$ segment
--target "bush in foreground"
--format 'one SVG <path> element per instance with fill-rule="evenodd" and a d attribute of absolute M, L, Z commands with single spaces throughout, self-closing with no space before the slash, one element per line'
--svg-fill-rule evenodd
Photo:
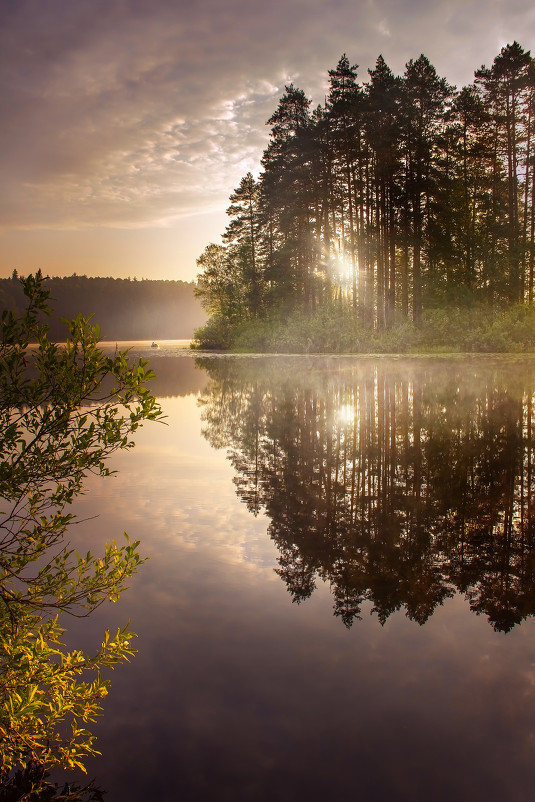
<path fill-rule="evenodd" d="M 65 648 L 60 618 L 67 613 L 84 617 L 106 600 L 116 600 L 141 562 L 137 543 L 108 544 L 103 555 L 79 554 L 69 546 L 66 536 L 75 516 L 67 509 L 82 491 L 87 474 L 110 475 L 105 462 L 115 450 L 133 447 L 131 436 L 145 420 L 157 420 L 162 413 L 144 383 L 152 377 L 143 361 L 130 365 L 124 352 L 107 358 L 98 347 L 99 331 L 80 316 L 67 324 L 68 342 L 61 347 L 49 341 L 47 326 L 39 322 L 49 309 L 40 274 L 22 281 L 29 306 L 20 316 L 8 311 L 2 312 L 0 354 L 0 784 L 5 786 L 11 773 L 34 765 L 42 771 L 54 766 L 84 769 L 84 757 L 95 753 L 93 736 L 86 726 L 95 721 L 110 683 L 101 677 L 102 668 L 112 668 L 132 655 L 131 634 L 126 627 L 111 637 L 108 631 L 93 654 Z"/>

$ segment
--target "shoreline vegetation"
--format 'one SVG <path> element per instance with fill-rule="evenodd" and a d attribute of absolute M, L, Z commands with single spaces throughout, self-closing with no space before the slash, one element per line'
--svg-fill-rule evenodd
<path fill-rule="evenodd" d="M 196 331 L 191 345 L 192 349 L 201 351 L 224 351 L 232 353 L 250 353 L 391 354 L 494 353 L 535 354 L 535 309 L 533 305 L 519 303 L 506 309 L 488 307 L 440 309 L 427 311 L 418 327 L 411 321 L 396 321 L 389 329 L 370 329 L 362 325 L 349 307 L 324 307 L 311 313 L 297 310 L 285 317 L 274 314 L 263 319 L 231 324 L 221 318 L 211 318 L 203 328 Z"/>
<path fill-rule="evenodd" d="M 535 353 L 535 59 L 516 42 L 503 47 L 491 66 L 477 69 L 472 83 L 458 90 L 441 77 L 423 54 L 407 63 L 404 75 L 394 75 L 381 55 L 363 82 L 345 54 L 329 73 L 329 87 L 324 104 L 313 109 L 303 90 L 289 84 L 269 121 L 270 137 L 257 178 L 250 171 L 230 196 L 229 219 L 220 244 L 209 243 L 198 260 L 197 294 L 210 319 L 195 332 L 193 346 L 200 350 L 297 353 Z"/>

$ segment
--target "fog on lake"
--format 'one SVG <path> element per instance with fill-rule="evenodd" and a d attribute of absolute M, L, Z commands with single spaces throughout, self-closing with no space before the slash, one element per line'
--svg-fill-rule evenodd
<path fill-rule="evenodd" d="M 100 609 L 88 620 L 68 622 L 69 640 L 89 648 L 105 628 L 129 622 L 138 635 L 136 659 L 112 675 L 112 688 L 96 730 L 102 757 L 89 761 L 88 770 L 112 802 L 150 800 L 314 801 L 529 800 L 535 777 L 535 358 L 440 358 L 195 356 L 168 346 L 149 356 L 157 377 L 152 386 L 167 416 L 166 425 L 145 425 L 134 450 L 114 458 L 115 477 L 91 481 L 75 512 L 88 519 L 76 529 L 76 544 L 93 548 L 125 531 L 142 541 L 142 553 L 149 558 L 117 605 Z"/>

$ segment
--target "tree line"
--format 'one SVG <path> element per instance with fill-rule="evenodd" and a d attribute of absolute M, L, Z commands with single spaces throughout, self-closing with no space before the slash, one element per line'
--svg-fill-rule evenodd
<path fill-rule="evenodd" d="M 103 340 L 160 339 L 191 338 L 196 327 L 202 325 L 206 318 L 199 300 L 194 296 L 194 282 L 154 280 L 138 280 L 99 277 L 95 278 L 73 274 L 72 276 L 47 278 L 43 279 L 43 287 L 50 292 L 50 304 L 54 314 L 47 322 L 50 327 L 50 335 L 54 340 L 64 336 L 65 328 L 60 319 L 71 319 L 80 314 L 85 317 L 92 316 L 92 323 L 100 325 L 100 335 Z M 27 300 L 24 295 L 16 270 L 10 279 L 0 279 L 0 308 L 21 312 L 26 306 Z"/>
<path fill-rule="evenodd" d="M 324 104 L 313 109 L 304 91 L 290 83 L 269 121 L 271 132 L 258 180 L 249 172 L 230 197 L 229 220 L 221 245 L 209 244 L 199 259 L 198 294 L 213 319 L 233 324 L 267 317 L 274 309 L 313 311 L 329 304 L 351 309 L 362 325 L 384 330 L 405 319 L 419 325 L 426 310 L 454 305 L 532 303 L 535 290 L 535 59 L 516 42 L 503 47 L 491 66 L 478 68 L 472 83 L 458 90 L 442 78 L 424 55 L 408 62 L 403 76 L 395 76 L 381 55 L 364 83 L 358 80 L 358 65 L 352 65 L 345 53 L 329 74 L 329 89 Z"/>

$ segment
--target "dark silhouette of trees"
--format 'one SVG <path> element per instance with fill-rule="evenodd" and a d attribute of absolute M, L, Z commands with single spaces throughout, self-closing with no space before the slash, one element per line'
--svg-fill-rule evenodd
<path fill-rule="evenodd" d="M 476 72 L 476 84 L 480 86 L 493 123 L 493 173 L 497 178 L 492 190 L 503 193 L 503 205 L 502 222 L 505 245 L 504 293 L 512 300 L 520 300 L 524 294 L 524 282 L 525 250 L 522 234 L 527 228 L 522 219 L 528 215 L 526 192 L 522 209 L 522 188 L 528 189 L 529 173 L 526 157 L 531 147 L 531 122 L 526 119 L 526 113 L 531 109 L 533 88 L 527 75 L 532 62 L 529 52 L 525 52 L 518 43 L 514 43 L 503 48 L 490 69 L 483 67 Z"/>
<path fill-rule="evenodd" d="M 289 84 L 269 122 L 271 133 L 258 182 L 249 173 L 231 197 L 231 222 L 225 234 L 228 273 L 247 278 L 248 293 L 235 296 L 242 320 L 268 316 L 275 308 L 283 313 L 301 307 L 305 312 L 334 304 L 351 310 L 368 328 L 387 329 L 400 320 L 411 320 L 418 325 L 428 309 L 477 303 L 506 304 L 533 301 L 535 264 L 535 157 L 534 153 L 535 67 L 531 54 L 515 42 L 503 48 L 490 67 L 480 67 L 472 84 L 458 90 L 448 84 L 423 54 L 407 63 L 403 76 L 395 76 L 381 55 L 365 84 L 358 81 L 357 69 L 344 54 L 329 75 L 329 90 L 324 104 L 310 113 L 310 102 L 303 91 Z M 213 307 L 213 288 L 201 282 L 199 295 L 209 310 Z"/>
<path fill-rule="evenodd" d="M 232 245 L 230 263 L 234 270 L 234 281 L 240 285 L 241 293 L 246 308 L 254 317 L 258 317 L 261 310 L 263 297 L 263 286 L 260 270 L 260 261 L 258 251 L 258 242 L 260 234 L 259 188 L 250 172 L 241 181 L 239 186 L 230 197 L 231 205 L 227 210 L 231 220 L 223 237 L 224 241 Z M 235 270 L 236 265 L 240 267 L 239 271 Z"/>
<path fill-rule="evenodd" d="M 486 614 L 494 629 L 506 631 L 535 612 L 535 476 L 534 472 L 535 374 L 531 365 L 514 366 L 515 380 L 511 389 L 511 370 L 506 363 L 476 367 L 476 363 L 450 362 L 431 365 L 424 361 L 359 363 L 315 358 L 306 364 L 290 359 L 281 368 L 268 360 L 203 361 L 212 379 L 200 398 L 205 435 L 216 447 L 226 447 L 234 469 L 237 494 L 255 516 L 263 509 L 269 518 L 268 532 L 280 551 L 278 572 L 295 603 L 310 597 L 319 579 L 331 584 L 335 613 L 348 627 L 360 615 L 363 603 L 371 604 L 381 623 L 402 607 L 408 616 L 422 625 L 443 601 L 457 592 L 464 594 L 474 612 Z"/>
<path fill-rule="evenodd" d="M 311 122 L 309 111 L 310 102 L 302 91 L 291 84 L 286 89 L 277 109 L 267 122 L 271 127 L 270 141 L 262 160 L 262 167 L 260 205 L 268 232 L 266 275 L 269 301 L 292 306 L 298 298 L 305 306 L 311 301 L 311 272 L 313 268 L 313 259 L 310 199 L 310 181 L 311 175 L 309 155 L 310 146 L 309 133 Z"/>
<path fill-rule="evenodd" d="M 61 318 L 70 319 L 81 313 L 85 317 L 92 316 L 92 323 L 100 325 L 100 332 L 102 340 L 155 339 L 191 338 L 196 328 L 205 322 L 206 316 L 194 294 L 194 284 L 180 281 L 138 280 L 106 278 L 95 278 L 74 275 L 62 278 L 44 278 L 43 285 L 50 293 L 52 316 L 48 321 L 52 337 L 57 339 L 65 335 Z M 2 308 L 22 311 L 25 307 L 25 301 L 19 280 L 0 279 L 0 300 Z"/>

